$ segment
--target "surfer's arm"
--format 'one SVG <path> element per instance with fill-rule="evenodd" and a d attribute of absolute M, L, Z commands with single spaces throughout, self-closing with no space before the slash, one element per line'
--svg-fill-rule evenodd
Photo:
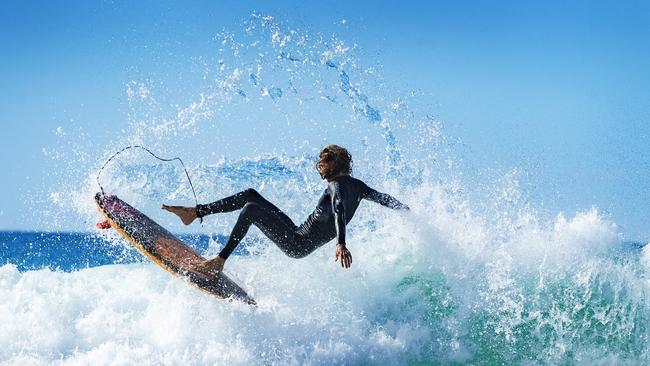
<path fill-rule="evenodd" d="M 337 244 L 346 246 L 346 209 L 340 188 L 338 182 L 334 181 L 330 183 L 330 191 L 332 202 L 332 210 L 334 214 L 335 222 Z"/>
<path fill-rule="evenodd" d="M 346 208 L 342 190 L 340 188 L 339 182 L 335 181 L 331 181 L 329 186 L 332 203 L 332 211 L 334 214 L 337 244 L 335 254 L 335 261 L 340 260 L 340 263 L 343 268 L 350 268 L 352 261 L 352 256 L 346 245 Z"/>
<path fill-rule="evenodd" d="M 372 188 L 366 186 L 367 188 L 365 193 L 363 197 L 364 198 L 390 208 L 400 210 L 411 210 L 408 206 L 399 201 L 395 198 L 388 194 L 380 192 Z"/>

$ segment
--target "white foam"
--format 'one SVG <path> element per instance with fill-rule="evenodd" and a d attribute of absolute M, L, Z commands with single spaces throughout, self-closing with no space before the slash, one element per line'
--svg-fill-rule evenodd
<path fill-rule="evenodd" d="M 152 264 L 110 265 L 67 273 L 45 269 L 21 273 L 11 264 L 0 269 L 0 359 L 8 363 L 103 364 L 198 364 L 306 363 L 317 364 L 350 363 L 402 364 L 412 360 L 443 360 L 463 362 L 471 359 L 474 345 L 466 339 L 477 309 L 497 317 L 493 335 L 515 343 L 517 326 L 531 321 L 539 310 L 539 321 L 560 327 L 562 317 L 572 317 L 571 309 L 557 315 L 540 315 L 547 310 L 544 300 L 557 304 L 558 299 L 535 300 L 550 282 L 569 280 L 567 284 L 575 294 L 584 294 L 597 281 L 611 283 L 629 296 L 616 307 L 643 305 L 643 288 L 630 285 L 631 268 L 611 263 L 604 252 L 618 243 L 616 227 L 591 210 L 568 220 L 561 216 L 545 225 L 533 219 L 506 237 L 495 232 L 464 203 L 460 205 L 438 188 L 417 191 L 422 201 L 412 200 L 413 213 L 402 214 L 365 203 L 350 226 L 349 242 L 354 259 L 352 268 L 344 271 L 333 262 L 333 244 L 329 244 L 303 260 L 289 259 L 271 245 L 252 256 L 230 258 L 226 269 L 258 302 L 258 307 L 215 299 Z M 578 346 L 563 329 L 556 329 L 559 340 L 541 351 L 562 355 Z M 632 332 L 634 319 L 618 316 L 617 332 Z M 602 322 L 613 322 L 612 314 L 602 313 Z"/>

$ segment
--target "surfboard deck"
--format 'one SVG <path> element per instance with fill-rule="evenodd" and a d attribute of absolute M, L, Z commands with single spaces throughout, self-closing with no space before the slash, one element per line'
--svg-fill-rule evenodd
<path fill-rule="evenodd" d="M 233 298 L 253 305 L 257 303 L 238 285 L 223 273 L 215 277 L 201 271 L 196 265 L 206 260 L 164 228 L 145 215 L 116 196 L 97 193 L 95 199 L 98 208 L 114 228 L 132 244 L 138 250 L 170 273 L 184 277 L 200 289 L 209 293 L 221 299 Z"/>

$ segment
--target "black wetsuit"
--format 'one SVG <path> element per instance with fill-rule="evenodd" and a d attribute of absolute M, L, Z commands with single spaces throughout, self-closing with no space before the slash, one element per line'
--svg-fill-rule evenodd
<path fill-rule="evenodd" d="M 251 224 L 254 224 L 286 254 L 294 258 L 303 258 L 332 239 L 337 238 L 337 243 L 345 244 L 345 226 L 351 220 L 359 205 L 361 199 L 367 199 L 394 209 L 408 209 L 408 207 L 389 195 L 375 190 L 369 187 L 363 182 L 350 176 L 340 176 L 331 181 L 320 199 L 316 208 L 303 224 L 296 226 L 291 219 L 278 208 L 264 198 L 255 189 L 249 189 L 209 204 L 196 206 L 197 217 L 201 218 L 207 215 L 222 212 L 228 212 L 241 209 L 238 220 L 225 247 L 219 255 L 226 260 L 246 234 Z"/>

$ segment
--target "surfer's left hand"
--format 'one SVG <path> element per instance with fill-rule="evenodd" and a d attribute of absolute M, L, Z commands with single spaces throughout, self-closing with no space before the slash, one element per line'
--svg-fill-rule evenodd
<path fill-rule="evenodd" d="M 335 261 L 338 261 L 340 259 L 341 266 L 345 268 L 350 268 L 352 261 L 352 257 L 351 252 L 347 249 L 345 245 L 341 244 L 337 244 L 336 249 L 335 257 Z"/>

